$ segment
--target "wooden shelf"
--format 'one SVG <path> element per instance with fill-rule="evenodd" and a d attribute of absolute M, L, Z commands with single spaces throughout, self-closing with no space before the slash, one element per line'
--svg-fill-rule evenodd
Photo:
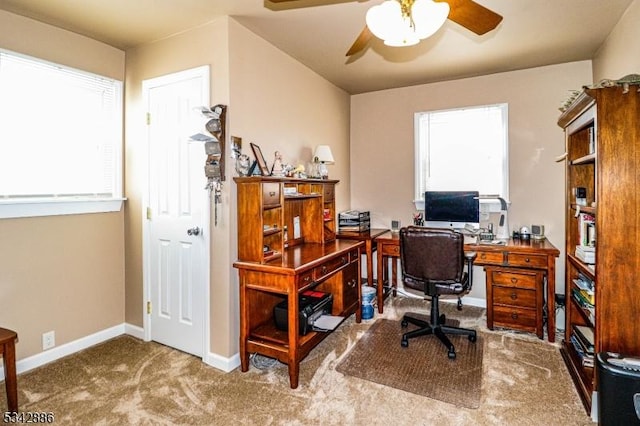
<path fill-rule="evenodd" d="M 571 165 L 573 165 L 594 164 L 596 159 L 596 154 L 594 153 L 590 153 L 579 158 L 575 159 L 570 162 Z"/>
<path fill-rule="evenodd" d="M 571 204 L 571 208 L 574 212 L 578 210 L 579 207 L 581 213 L 587 213 L 592 215 L 596 215 L 597 207 L 595 206 L 584 206 L 575 204 Z"/>
<path fill-rule="evenodd" d="M 585 263 L 579 259 L 573 254 L 569 253 L 567 256 L 567 260 L 581 272 L 585 274 L 590 280 L 595 280 L 595 271 L 593 266 Z M 575 246 L 573 248 L 575 251 Z"/>
<path fill-rule="evenodd" d="M 281 232 L 283 231 L 279 228 L 270 228 L 268 229 L 263 231 L 263 234 L 265 237 L 271 235 L 276 234 Z"/>

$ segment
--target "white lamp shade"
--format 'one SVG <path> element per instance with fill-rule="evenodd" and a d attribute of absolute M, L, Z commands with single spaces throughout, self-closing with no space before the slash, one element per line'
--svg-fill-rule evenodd
<path fill-rule="evenodd" d="M 416 0 L 412 6 L 411 17 L 403 16 L 400 3 L 396 0 L 386 0 L 381 4 L 373 7 L 368 10 L 366 17 L 367 26 L 375 36 L 381 39 L 389 46 L 408 46 L 417 44 L 420 40 L 428 37 L 435 33 L 446 21 L 450 9 L 448 4 L 444 2 L 435 3 L 431 0 Z"/>
<path fill-rule="evenodd" d="M 439 29 L 440 29 L 447 19 L 450 9 L 449 5 L 445 2 L 440 2 L 436 3 L 431 0 L 416 0 L 412 8 L 412 15 L 415 26 L 415 30 L 416 36 L 420 39 L 424 39 L 434 34 Z"/>
<path fill-rule="evenodd" d="M 332 164 L 334 163 L 334 159 L 330 148 L 328 145 L 320 145 L 316 147 L 316 148 L 314 156 L 318 159 L 319 162 L 327 164 Z"/>

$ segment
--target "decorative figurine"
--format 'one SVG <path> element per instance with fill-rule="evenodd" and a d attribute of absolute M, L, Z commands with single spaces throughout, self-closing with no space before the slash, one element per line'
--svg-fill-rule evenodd
<path fill-rule="evenodd" d="M 239 154 L 236 158 L 236 163 L 235 167 L 237 172 L 239 176 L 243 177 L 244 176 L 248 176 L 249 172 L 250 164 L 250 159 L 248 155 L 244 154 Z"/>
<path fill-rule="evenodd" d="M 271 174 L 272 176 L 276 176 L 280 177 L 284 176 L 284 172 L 282 160 L 282 156 L 279 151 L 276 151 L 274 157 L 274 163 L 272 167 Z"/>

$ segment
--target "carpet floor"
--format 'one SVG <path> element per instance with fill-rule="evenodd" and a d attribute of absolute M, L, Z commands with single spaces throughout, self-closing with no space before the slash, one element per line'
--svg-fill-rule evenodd
<path fill-rule="evenodd" d="M 453 306 L 450 312 L 442 310 L 448 317 L 460 319 L 461 326 L 479 329 L 483 340 L 483 374 L 478 408 L 466 408 L 340 373 L 335 367 L 349 354 L 371 326 L 379 319 L 399 320 L 405 311 L 424 311 L 427 305 L 421 300 L 396 298 L 387 300 L 384 314 L 358 324 L 351 317 L 314 349 L 301 363 L 299 388 L 290 390 L 287 366 L 277 362 L 271 365 L 252 365 L 248 372 L 235 371 L 224 373 L 205 364 L 195 357 L 153 342 L 144 342 L 129 336 L 119 337 L 22 374 L 18 376 L 20 412 L 54 412 L 56 424 L 67 425 L 431 425 L 592 425 L 582 405 L 556 345 L 544 342 L 531 335 L 487 330 L 484 310 L 467 306 L 459 314 Z M 0 407 L 7 407 L 4 392 L 0 392 Z M 392 364 L 398 360 L 388 357 L 378 362 Z"/>

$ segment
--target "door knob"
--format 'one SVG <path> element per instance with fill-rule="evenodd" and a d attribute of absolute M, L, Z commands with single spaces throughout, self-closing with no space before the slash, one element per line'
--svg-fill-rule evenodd
<path fill-rule="evenodd" d="M 187 234 L 191 236 L 196 236 L 200 234 L 200 228 L 196 226 L 196 227 L 191 228 L 187 230 Z"/>

